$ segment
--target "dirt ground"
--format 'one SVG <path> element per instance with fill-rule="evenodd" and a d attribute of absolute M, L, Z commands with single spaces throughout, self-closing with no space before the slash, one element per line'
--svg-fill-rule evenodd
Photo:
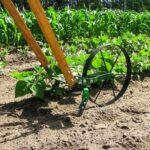
<path fill-rule="evenodd" d="M 4 75 L 0 77 L 0 149 L 3 150 L 75 150 L 99 150 L 103 149 L 110 150 L 150 150 L 150 78 L 146 77 L 141 81 L 132 81 L 127 91 L 123 97 L 115 103 L 109 106 L 103 107 L 101 108 L 95 107 L 85 110 L 84 114 L 80 117 L 73 116 L 73 112 L 78 109 L 81 97 L 79 96 L 66 97 L 43 102 L 35 98 L 32 98 L 28 96 L 17 99 L 14 98 L 14 91 L 16 80 L 9 76 L 10 72 L 27 69 L 39 63 L 35 61 L 22 60 L 23 64 L 19 63 L 17 58 L 9 56 L 9 65 L 2 69 Z"/>

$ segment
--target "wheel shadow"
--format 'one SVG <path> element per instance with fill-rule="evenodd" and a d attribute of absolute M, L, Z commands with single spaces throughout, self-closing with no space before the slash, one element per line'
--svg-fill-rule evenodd
<path fill-rule="evenodd" d="M 31 99 L 27 99 L 17 102 L 13 102 L 6 104 L 0 104 L 0 114 L 1 116 L 6 115 L 6 117 L 14 117 L 19 122 L 9 122 L 1 124 L 0 123 L 0 128 L 8 128 L 12 128 L 17 126 L 21 126 L 26 132 L 20 134 L 20 135 L 10 139 L 5 140 L 7 141 L 11 141 L 19 138 L 28 136 L 32 134 L 36 134 L 41 130 L 45 128 L 49 129 L 54 130 L 66 129 L 74 127 L 74 126 L 69 116 L 71 114 L 64 112 L 64 111 L 60 113 L 58 109 L 59 114 L 53 111 L 54 110 L 48 107 L 48 102 L 35 98 L 29 98 Z M 73 104 L 75 101 L 72 97 L 71 102 L 67 99 L 64 101 L 59 104 L 62 105 L 66 104 L 67 106 L 67 102 Z M 4 141 L 0 141 L 0 143 L 6 142 Z"/>

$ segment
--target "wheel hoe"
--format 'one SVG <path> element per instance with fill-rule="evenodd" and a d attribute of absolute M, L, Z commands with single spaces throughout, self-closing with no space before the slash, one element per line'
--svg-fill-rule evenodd
<path fill-rule="evenodd" d="M 28 0 L 29 5 L 35 16 L 42 32 L 47 42 L 51 48 L 53 54 L 59 66 L 70 89 L 74 88 L 77 85 L 82 88 L 82 100 L 79 107 L 78 115 L 82 115 L 82 114 L 85 109 L 86 105 L 89 100 L 93 103 L 100 107 L 111 104 L 121 97 L 125 92 L 129 84 L 131 76 L 131 64 L 130 59 L 125 49 L 117 45 L 108 44 L 100 46 L 95 50 L 93 50 L 88 58 L 85 63 L 82 76 L 78 76 L 74 77 L 70 68 L 66 61 L 64 53 L 61 49 L 55 34 L 53 31 L 51 26 L 47 18 L 43 8 L 39 0 Z M 17 25 L 28 44 L 31 48 L 39 61 L 51 78 L 53 73 L 51 69 L 48 61 L 45 55 L 42 51 L 39 45 L 33 36 L 20 14 L 11 0 L 0 0 L 9 13 Z"/>

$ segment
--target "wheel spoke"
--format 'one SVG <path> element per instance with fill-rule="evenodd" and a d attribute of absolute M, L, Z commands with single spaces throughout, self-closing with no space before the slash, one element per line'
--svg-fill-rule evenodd
<path fill-rule="evenodd" d="M 103 62 L 105 66 L 106 71 L 108 72 L 108 71 L 104 57 L 102 52 L 101 49 L 100 50 L 102 57 Z"/>
<path fill-rule="evenodd" d="M 112 70 L 114 67 L 121 53 L 121 50 L 114 63 L 115 64 L 113 64 L 111 69 L 110 72 L 112 72 Z"/>
<path fill-rule="evenodd" d="M 101 92 L 101 90 L 102 90 L 104 86 L 104 82 L 103 81 L 102 85 L 101 85 L 99 90 L 94 100 L 95 103 L 98 97 Z"/>

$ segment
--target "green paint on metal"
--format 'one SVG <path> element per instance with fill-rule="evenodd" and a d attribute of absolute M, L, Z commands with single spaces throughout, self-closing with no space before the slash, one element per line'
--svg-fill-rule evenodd
<path fill-rule="evenodd" d="M 90 97 L 90 93 L 88 88 L 83 88 L 82 99 L 85 103 L 86 102 L 88 101 Z"/>
<path fill-rule="evenodd" d="M 86 77 L 79 77 L 81 76 L 76 77 L 77 83 L 82 86 L 85 87 L 90 87 L 91 84 L 100 82 L 104 80 L 109 80 L 114 78 L 114 74 L 112 73 L 103 73 L 103 75 L 100 71 L 99 73 L 97 73 L 90 75 Z"/>

